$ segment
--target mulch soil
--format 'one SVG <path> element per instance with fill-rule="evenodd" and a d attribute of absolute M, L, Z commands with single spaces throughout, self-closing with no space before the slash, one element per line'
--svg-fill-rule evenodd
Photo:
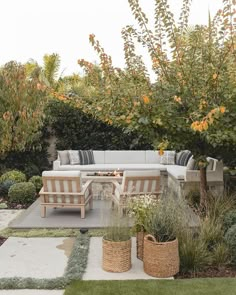
<path fill-rule="evenodd" d="M 7 238 L 0 236 L 0 247 L 7 239 Z"/>
<path fill-rule="evenodd" d="M 218 269 L 216 268 L 209 268 L 203 271 L 201 271 L 193 273 L 188 273 L 182 274 L 180 273 L 175 276 L 176 279 L 180 279 L 203 278 L 214 278 L 227 277 L 236 278 L 236 268 L 229 267 L 225 267 L 223 268 Z"/>

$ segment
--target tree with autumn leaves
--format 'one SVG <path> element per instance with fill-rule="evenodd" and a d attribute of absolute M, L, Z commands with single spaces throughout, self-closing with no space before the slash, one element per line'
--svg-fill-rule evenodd
<path fill-rule="evenodd" d="M 147 18 L 140 5 L 138 0 L 128 0 L 133 14 L 139 25 L 137 29 L 131 26 L 127 26 L 122 30 L 126 68 L 122 69 L 113 67 L 111 57 L 107 55 L 94 35 L 90 35 L 90 42 L 99 55 L 101 72 L 94 71 L 94 65 L 84 60 L 78 61 L 90 78 L 88 83 L 96 89 L 96 98 L 89 96 L 86 100 L 78 99 L 77 105 L 97 117 L 109 123 L 124 127 L 127 131 L 136 130 L 141 132 L 151 138 L 155 148 L 162 150 L 169 148 L 181 149 L 186 148 L 191 150 L 199 165 L 201 178 L 201 206 L 205 205 L 207 193 L 206 172 L 207 163 L 206 156 L 214 154 L 218 148 L 234 146 L 236 142 L 236 40 L 236 19 L 235 0 L 223 0 L 223 8 L 217 12 L 213 19 L 209 14 L 209 21 L 207 26 L 198 25 L 191 27 L 187 24 L 191 5 L 191 0 L 183 0 L 179 21 L 175 21 L 167 0 L 155 0 L 155 27 L 151 31 Z M 155 74 L 155 83 L 152 82 L 141 56 L 137 55 L 135 47 L 136 42 L 141 43 L 147 50 L 152 62 L 152 68 Z"/>
<path fill-rule="evenodd" d="M 31 72 L 29 76 L 24 65 L 12 61 L 4 65 L 0 70 L 0 136 L 1 140 L 0 145 L 0 155 L 5 156 L 9 152 L 20 151 L 24 151 L 32 145 L 40 136 L 40 128 L 43 125 L 44 107 L 47 100 L 47 91 L 45 86 L 40 82 L 38 68 Z"/>

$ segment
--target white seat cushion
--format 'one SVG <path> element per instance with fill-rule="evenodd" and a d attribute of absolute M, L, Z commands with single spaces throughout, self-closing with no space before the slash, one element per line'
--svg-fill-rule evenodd
<path fill-rule="evenodd" d="M 70 170 L 89 171 L 112 171 L 116 170 L 117 171 L 118 169 L 123 171 L 126 170 L 147 170 L 160 169 L 160 171 L 164 171 L 168 170 L 166 165 L 156 164 L 127 164 L 121 163 L 123 164 L 118 163 L 120 164 L 101 164 L 81 165 L 62 165 L 58 168 L 61 170 L 68 171 L 66 170 L 72 171 Z"/>
<path fill-rule="evenodd" d="M 183 179 L 185 179 L 186 171 L 186 166 L 172 165 L 166 165 L 168 173 L 174 177 L 174 178 L 182 180 Z"/>
<path fill-rule="evenodd" d="M 42 176 L 65 176 L 69 177 L 80 176 L 80 171 L 74 171 L 70 169 L 70 171 L 57 171 L 53 170 L 47 171 L 43 171 Z M 69 167 L 78 166 L 76 165 L 62 165 L 65 166 L 71 166 Z"/>

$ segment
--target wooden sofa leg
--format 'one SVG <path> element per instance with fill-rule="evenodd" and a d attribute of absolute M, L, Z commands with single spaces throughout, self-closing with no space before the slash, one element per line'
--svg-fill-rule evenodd
<path fill-rule="evenodd" d="M 81 209 L 81 218 L 84 219 L 85 217 L 85 206 L 82 206 Z"/>
<path fill-rule="evenodd" d="M 46 217 L 46 206 L 41 206 L 41 216 L 42 218 Z"/>

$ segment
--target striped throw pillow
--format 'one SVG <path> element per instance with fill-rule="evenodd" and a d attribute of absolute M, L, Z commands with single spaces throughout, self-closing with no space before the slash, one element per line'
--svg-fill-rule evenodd
<path fill-rule="evenodd" d="M 95 164 L 93 152 L 92 150 L 79 150 L 79 152 L 80 164 L 82 165 Z"/>
<path fill-rule="evenodd" d="M 182 151 L 178 153 L 177 152 L 176 159 L 176 165 L 185 166 L 186 166 L 189 160 L 192 155 L 190 151 L 186 150 Z"/>

